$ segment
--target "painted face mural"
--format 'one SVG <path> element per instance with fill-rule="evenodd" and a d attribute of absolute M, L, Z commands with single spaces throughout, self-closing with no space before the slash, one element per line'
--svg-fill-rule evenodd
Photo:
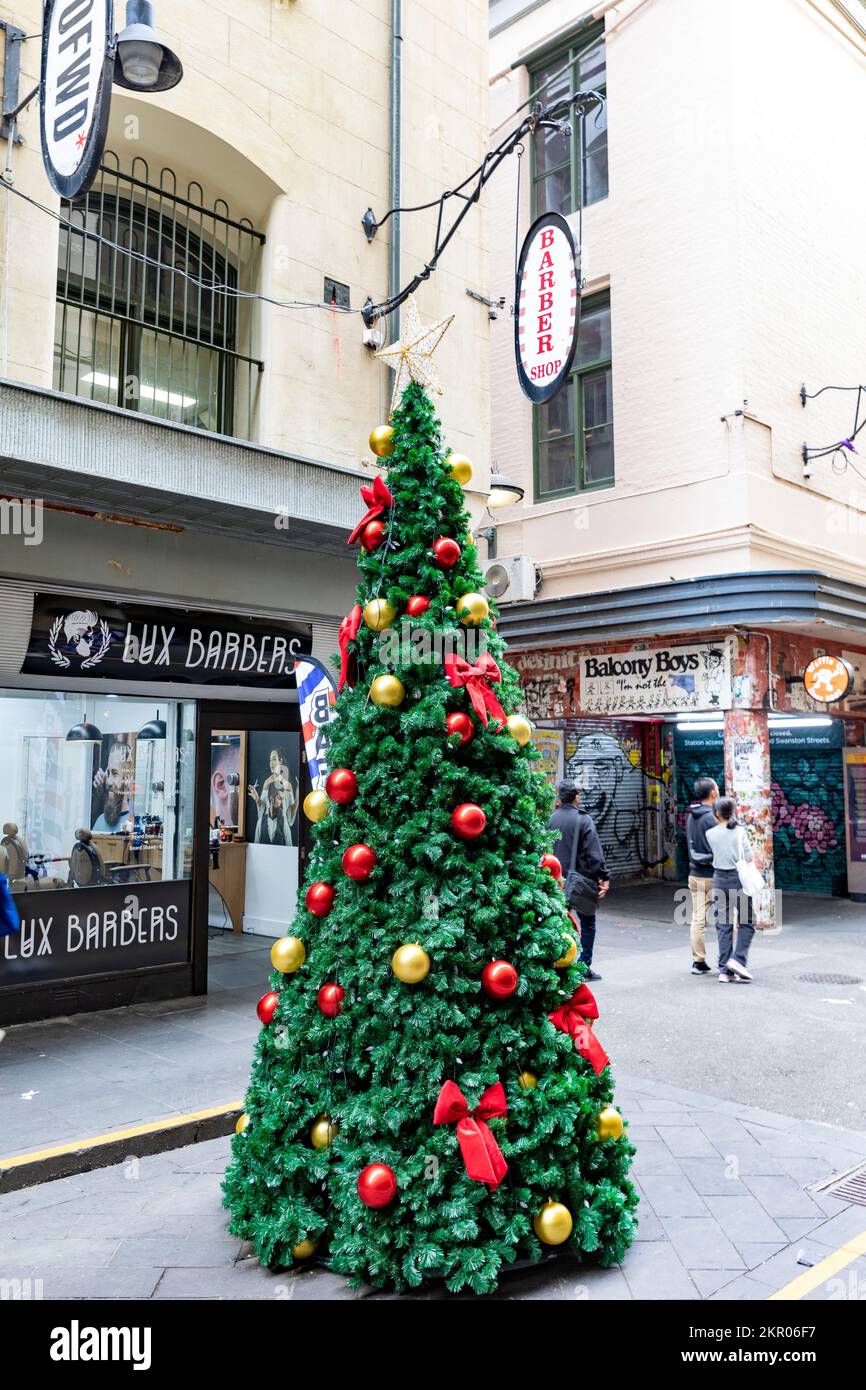
<path fill-rule="evenodd" d="M 668 860 L 674 849 L 673 810 L 667 811 L 668 789 L 658 778 L 645 772 L 641 765 L 640 742 L 629 733 L 606 732 L 586 720 L 582 728 L 570 729 L 566 735 L 566 776 L 578 786 L 581 794 L 581 808 L 592 816 L 599 834 L 608 866 L 613 873 L 639 873 Z"/>

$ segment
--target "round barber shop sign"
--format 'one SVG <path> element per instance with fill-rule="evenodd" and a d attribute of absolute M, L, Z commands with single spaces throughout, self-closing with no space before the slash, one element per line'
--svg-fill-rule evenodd
<path fill-rule="evenodd" d="M 854 675 L 853 669 L 849 663 L 841 658 L 827 655 L 815 658 L 805 668 L 803 679 L 806 691 L 811 698 L 817 702 L 827 704 L 844 699 L 849 693 L 853 685 Z"/>
<path fill-rule="evenodd" d="M 91 187 L 103 156 L 109 115 L 114 56 L 114 25 L 113 0 L 47 0 L 43 16 L 41 130 L 43 162 L 51 186 L 61 197 L 72 198 Z"/>
<path fill-rule="evenodd" d="M 567 220 L 558 213 L 546 213 L 536 220 L 525 238 L 518 263 L 515 308 L 515 348 L 518 377 L 524 394 L 536 405 L 550 400 L 563 385 L 572 367 L 577 345 L 580 316 L 580 250 Z"/>

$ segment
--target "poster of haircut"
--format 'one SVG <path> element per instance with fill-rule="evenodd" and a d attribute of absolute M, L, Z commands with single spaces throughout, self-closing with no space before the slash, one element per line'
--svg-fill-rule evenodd
<path fill-rule="evenodd" d="M 244 832 L 243 814 L 245 800 L 240 796 L 244 775 L 242 733 L 216 732 L 212 736 L 209 821 L 211 826 L 215 826 L 218 820 L 220 825 L 236 830 L 241 836 Z"/>
<path fill-rule="evenodd" d="M 136 735 L 132 733 L 106 734 L 94 749 L 94 769 L 92 782 L 90 823 L 93 834 L 120 834 L 130 829 L 135 815 L 135 753 Z"/>
<path fill-rule="evenodd" d="M 248 736 L 247 781 L 247 839 L 253 843 L 278 846 L 297 846 L 297 819 L 299 807 L 299 742 L 297 734 L 257 732 L 250 732 Z"/>

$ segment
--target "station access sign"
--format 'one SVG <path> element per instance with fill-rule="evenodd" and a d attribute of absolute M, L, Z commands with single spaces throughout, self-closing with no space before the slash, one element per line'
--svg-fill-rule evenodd
<path fill-rule="evenodd" d="M 541 404 L 553 398 L 564 384 L 572 368 L 577 347 L 580 319 L 580 248 L 566 219 L 557 213 L 547 212 L 534 222 L 524 241 L 518 262 L 514 319 L 516 364 L 519 382 L 524 393 L 534 404 Z"/>

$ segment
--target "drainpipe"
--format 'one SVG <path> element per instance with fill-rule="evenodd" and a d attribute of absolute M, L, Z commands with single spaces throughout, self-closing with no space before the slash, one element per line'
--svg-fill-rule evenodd
<path fill-rule="evenodd" d="M 402 0 L 391 0 L 391 69 L 390 102 L 391 146 L 390 203 L 392 208 L 398 208 L 401 202 L 402 170 Z M 395 213 L 391 220 L 389 291 L 392 296 L 400 292 L 400 241 L 400 213 Z M 400 322 L 400 310 L 395 313 L 395 336 L 399 336 Z"/>

